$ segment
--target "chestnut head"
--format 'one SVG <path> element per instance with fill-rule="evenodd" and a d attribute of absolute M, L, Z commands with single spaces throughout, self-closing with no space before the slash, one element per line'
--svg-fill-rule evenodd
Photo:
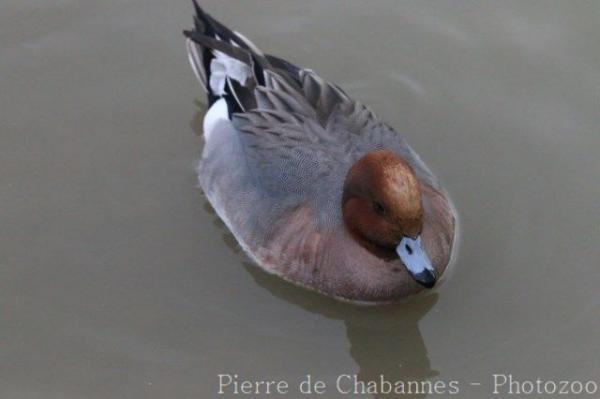
<path fill-rule="evenodd" d="M 423 226 L 423 210 L 421 188 L 413 169 L 408 163 L 391 151 L 387 150 L 368 152 L 350 168 L 345 179 L 342 200 L 342 214 L 346 226 L 356 240 L 364 247 L 376 255 L 383 257 L 399 256 L 409 273 L 416 281 L 429 288 L 435 284 L 436 278 L 434 269 L 421 243 L 421 234 Z"/>

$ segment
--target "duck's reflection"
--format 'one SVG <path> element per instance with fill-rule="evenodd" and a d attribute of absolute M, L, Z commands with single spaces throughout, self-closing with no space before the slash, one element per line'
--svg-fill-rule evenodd
<path fill-rule="evenodd" d="M 206 112 L 208 108 L 206 103 L 203 101 L 198 99 L 194 99 L 194 105 L 198 108 L 194 113 L 189 125 L 195 135 L 199 136 L 203 136 L 203 122 Z"/>
<path fill-rule="evenodd" d="M 438 299 L 438 295 L 434 293 L 427 296 L 416 298 L 400 304 L 377 307 L 360 307 L 349 304 L 340 303 L 294 286 L 261 270 L 249 263 L 244 263 L 246 269 L 256 282 L 276 296 L 308 311 L 321 314 L 326 317 L 344 321 L 350 345 L 350 355 L 356 362 L 359 368 L 356 379 L 366 384 L 370 381 L 380 381 L 381 376 L 393 384 L 397 381 L 424 381 L 438 375 L 438 371 L 432 370 L 427 354 L 427 349 L 418 327 L 419 320 L 434 306 Z M 404 398 L 423 398 L 427 394 L 406 394 L 398 395 Z M 374 394 L 373 398 L 385 398 L 394 397 L 393 391 L 389 394 Z M 348 386 L 353 386 L 355 380 L 348 378 Z"/>

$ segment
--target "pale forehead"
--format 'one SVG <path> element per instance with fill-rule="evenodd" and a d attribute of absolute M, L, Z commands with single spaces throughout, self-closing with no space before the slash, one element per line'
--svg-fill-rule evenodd
<path fill-rule="evenodd" d="M 408 164 L 401 162 L 395 162 L 384 166 L 381 171 L 383 176 L 387 183 L 394 186 L 399 189 L 402 187 L 409 188 L 417 185 L 417 180 L 412 170 Z"/>
<path fill-rule="evenodd" d="M 405 207 L 409 207 L 412 205 L 419 208 L 420 198 L 419 187 L 418 182 L 411 168 L 403 163 L 399 162 L 383 168 L 382 172 L 384 185 L 383 190 L 390 199 L 397 199 L 403 201 Z"/>

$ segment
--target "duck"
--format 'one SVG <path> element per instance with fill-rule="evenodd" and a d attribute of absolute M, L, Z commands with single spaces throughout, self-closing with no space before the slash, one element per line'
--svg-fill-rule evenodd
<path fill-rule="evenodd" d="M 208 108 L 203 121 L 203 147 L 197 170 L 199 184 L 211 205 L 253 263 L 266 271 L 295 284 L 339 300 L 362 304 L 390 303 L 433 287 L 447 268 L 452 258 L 456 232 L 457 217 L 454 206 L 438 180 L 402 136 L 377 116 L 369 107 L 354 99 L 336 84 L 326 80 L 311 69 L 298 66 L 280 57 L 265 53 L 244 35 L 227 27 L 207 13 L 193 0 L 195 14 L 193 28 L 183 31 L 190 66 L 207 96 Z"/>

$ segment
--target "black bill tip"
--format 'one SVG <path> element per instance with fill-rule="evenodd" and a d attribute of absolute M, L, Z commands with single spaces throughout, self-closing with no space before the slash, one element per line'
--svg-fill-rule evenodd
<path fill-rule="evenodd" d="M 435 271 L 426 269 L 416 274 L 411 274 L 411 275 L 415 281 L 427 288 L 431 288 L 435 286 L 437 279 Z"/>

